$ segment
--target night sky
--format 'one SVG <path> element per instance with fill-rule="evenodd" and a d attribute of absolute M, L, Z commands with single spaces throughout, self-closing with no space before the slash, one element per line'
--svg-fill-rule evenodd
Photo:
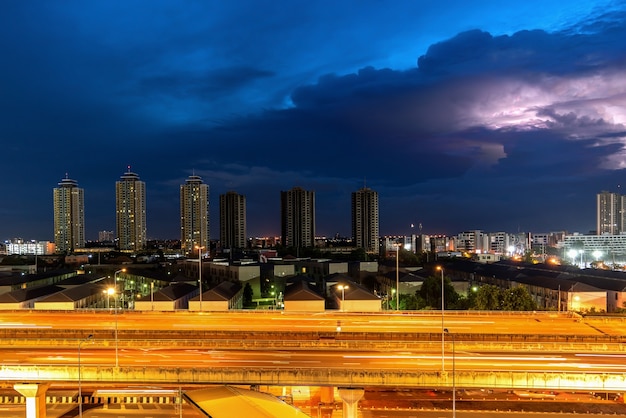
<path fill-rule="evenodd" d="M 619 192 L 626 168 L 626 2 L 578 0 L 346 1 L 306 1 L 7 0 L 0 3 L 0 126 L 2 179 L 0 183 L 0 238 L 53 240 L 52 189 L 67 175 L 85 190 L 86 238 L 96 240 L 98 230 L 115 230 L 115 183 L 130 165 L 146 184 L 148 238 L 180 238 L 179 187 L 193 173 L 210 185 L 211 237 L 219 237 L 219 194 L 232 190 L 247 196 L 248 236 L 280 235 L 280 191 L 299 186 L 316 192 L 317 235 L 351 235 L 350 194 L 366 185 L 379 193 L 381 235 L 419 233 L 455 234 L 465 230 L 545 232 L 563 230 L 586 233 L 595 228 L 595 195 L 602 190 Z"/>

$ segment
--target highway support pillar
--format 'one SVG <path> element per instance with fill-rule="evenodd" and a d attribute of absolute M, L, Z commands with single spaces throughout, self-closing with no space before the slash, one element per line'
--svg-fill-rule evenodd
<path fill-rule="evenodd" d="M 330 386 L 323 386 L 321 387 L 320 388 L 320 402 L 324 404 L 333 404 L 335 400 L 334 395 L 334 387 Z"/>
<path fill-rule="evenodd" d="M 23 383 L 25 384 L 15 384 L 14 389 L 26 398 L 26 418 L 46 418 L 46 394 L 49 384 L 36 384 L 38 383 L 29 384 Z"/>
<path fill-rule="evenodd" d="M 338 392 L 343 402 L 343 418 L 357 418 L 357 409 L 358 401 L 363 397 L 364 393 L 364 388 L 339 388 Z"/>

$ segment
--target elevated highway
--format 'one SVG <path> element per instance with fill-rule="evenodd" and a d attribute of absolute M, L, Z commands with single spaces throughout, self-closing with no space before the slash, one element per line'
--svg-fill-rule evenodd
<path fill-rule="evenodd" d="M 626 392 L 626 320 L 622 318 L 592 320 L 563 315 L 542 313 L 513 315 L 445 312 L 444 324 L 449 333 L 442 336 L 441 312 L 389 314 L 290 314 L 279 312 L 239 312 L 223 313 L 87 311 L 66 312 L 17 311 L 0 313 L 0 382 L 7 386 L 24 383 L 69 386 L 77 386 L 79 379 L 86 385 L 154 384 L 165 385 L 229 384 L 272 385 L 303 385 L 351 387 L 381 386 L 427 388 L 499 388 L 533 390 L 573 390 Z"/>

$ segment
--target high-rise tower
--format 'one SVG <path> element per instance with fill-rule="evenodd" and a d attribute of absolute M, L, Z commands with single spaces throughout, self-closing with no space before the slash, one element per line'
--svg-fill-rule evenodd
<path fill-rule="evenodd" d="M 145 183 L 139 179 L 138 175 L 130 171 L 130 167 L 128 167 L 128 171 L 121 176 L 120 180 L 116 182 L 116 231 L 118 242 L 118 246 L 120 250 L 137 251 L 144 249 L 146 245 L 147 236 L 146 225 L 146 204 Z"/>
<path fill-rule="evenodd" d="M 67 174 L 65 179 L 58 183 L 59 188 L 53 188 L 54 224 L 54 236 L 57 252 L 71 252 L 77 248 L 84 248 L 85 244 L 84 219 L 84 193 L 83 189 L 78 187 L 77 182 L 68 178 Z"/>
<path fill-rule="evenodd" d="M 352 233 L 357 248 L 363 248 L 369 253 L 379 254 L 379 210 L 378 193 L 368 188 L 364 188 L 352 193 Z"/>
<path fill-rule="evenodd" d="M 205 252 L 209 251 L 210 236 L 209 203 L 209 186 L 203 182 L 200 176 L 192 175 L 186 180 L 185 184 L 180 186 L 180 205 L 181 227 L 181 248 L 184 254 L 189 254 L 195 252 L 197 247 L 203 247 Z"/>
<path fill-rule="evenodd" d="M 623 205 L 624 197 L 619 194 L 606 191 L 603 191 L 597 195 L 597 212 L 596 233 L 599 235 L 605 234 L 616 235 L 620 233 L 624 229 L 623 212 Z"/>
<path fill-rule="evenodd" d="M 281 234 L 282 244 L 286 247 L 313 247 L 315 240 L 315 196 L 314 192 L 305 190 L 299 187 L 296 187 L 288 191 L 281 191 Z"/>
<path fill-rule="evenodd" d="M 233 191 L 230 191 L 225 194 L 220 195 L 220 241 L 223 248 L 237 248 L 241 249 L 246 247 L 246 203 L 245 196 L 239 194 Z"/>

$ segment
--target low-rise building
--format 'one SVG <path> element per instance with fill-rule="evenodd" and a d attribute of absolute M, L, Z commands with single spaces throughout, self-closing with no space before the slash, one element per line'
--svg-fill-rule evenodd
<path fill-rule="evenodd" d="M 285 289 L 284 304 L 284 311 L 290 311 L 317 312 L 323 312 L 325 309 L 325 298 L 311 286 L 306 278 L 300 278 L 290 283 L 288 283 Z"/>
<path fill-rule="evenodd" d="M 189 301 L 189 311 L 227 311 L 233 309 L 243 309 L 243 285 L 239 282 L 224 281 L 213 288 L 203 293 L 200 299 L 200 295 L 196 296 Z"/>
<path fill-rule="evenodd" d="M 145 298 L 135 301 L 134 306 L 134 310 L 143 311 L 153 310 L 158 311 L 170 311 L 188 309 L 190 299 L 198 295 L 199 288 L 193 284 L 182 282 L 177 283 L 173 283 L 152 294 L 149 300 Z"/>

